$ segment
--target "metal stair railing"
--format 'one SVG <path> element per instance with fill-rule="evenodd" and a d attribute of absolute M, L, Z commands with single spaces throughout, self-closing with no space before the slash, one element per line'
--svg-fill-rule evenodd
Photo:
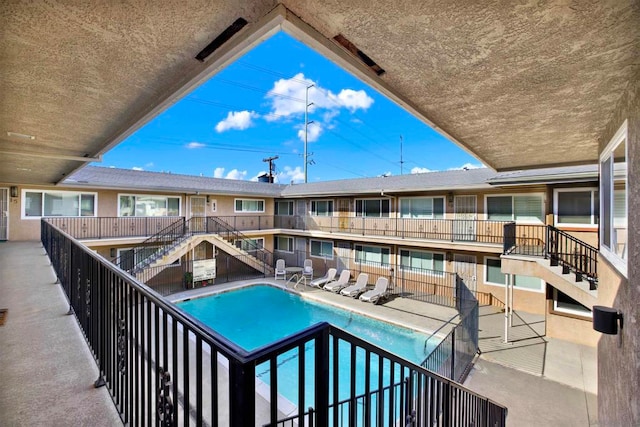
<path fill-rule="evenodd" d="M 177 240 L 186 236 L 190 220 L 186 220 L 183 216 L 182 220 L 172 224 L 166 227 L 147 239 L 132 249 L 134 253 L 124 256 L 119 256 L 112 262 L 117 265 L 122 269 L 128 272 L 139 270 L 139 266 L 146 263 L 152 258 L 156 258 L 158 254 L 163 254 L 168 252 L 169 248 L 173 246 Z M 123 265 L 123 262 L 131 260 L 131 265 Z M 154 252 L 149 251 L 150 248 L 156 248 Z"/>
<path fill-rule="evenodd" d="M 584 242 L 569 234 L 550 225 L 547 225 L 545 248 L 545 258 L 550 259 L 551 266 L 563 266 L 563 274 L 574 273 L 577 281 L 587 280 L 590 285 L 590 290 L 597 290 L 597 263 L 598 249 Z"/>
<path fill-rule="evenodd" d="M 236 242 L 236 247 L 247 252 L 248 254 L 253 256 L 267 267 L 272 267 L 275 262 L 274 253 L 254 243 L 251 238 L 245 235 L 223 220 L 216 217 L 206 217 L 206 230 L 210 233 L 214 233 L 219 235 L 228 241 L 245 242 L 249 247 L 240 247 Z"/>

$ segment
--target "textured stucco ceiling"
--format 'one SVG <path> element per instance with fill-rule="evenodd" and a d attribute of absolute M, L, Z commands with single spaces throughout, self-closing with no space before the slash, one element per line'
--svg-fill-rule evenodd
<path fill-rule="evenodd" d="M 436 126 L 491 167 L 505 169 L 591 162 L 597 160 L 598 140 L 630 80 L 639 76 L 640 16 L 638 2 L 614 0 L 592 1 L 413 1 L 391 2 L 312 0 L 288 0 L 283 3 L 293 14 L 284 18 L 302 28 L 295 15 L 319 32 L 307 31 L 306 41 L 327 47 L 324 52 L 343 65 L 348 54 L 329 40 L 340 33 L 387 71 L 380 78 L 365 70 L 366 80 L 391 94 L 396 101 Z M 94 2 L 57 1 L 21 2 L 9 0 L 0 6 L 0 182 L 31 183 L 54 183 L 84 164 L 81 158 L 99 156 L 199 81 L 217 71 L 281 22 L 267 19 L 278 2 L 249 0 Z M 195 55 L 240 16 L 249 24 L 204 63 L 194 60 Z M 9 131 L 36 136 L 33 140 L 6 135 Z M 358 61 L 353 60 L 351 71 L 358 69 Z"/>

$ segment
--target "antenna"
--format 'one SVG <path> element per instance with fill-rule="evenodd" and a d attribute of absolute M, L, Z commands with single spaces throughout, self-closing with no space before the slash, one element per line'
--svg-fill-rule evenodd
<path fill-rule="evenodd" d="M 279 156 L 271 156 L 273 157 L 269 157 L 262 160 L 264 162 L 268 162 L 269 164 L 269 182 L 272 183 L 274 182 L 274 177 L 275 167 L 274 160 L 275 160 L 279 158 Z"/>
<path fill-rule="evenodd" d="M 402 176 L 403 172 L 403 163 L 404 165 L 403 156 L 403 138 L 401 134 L 400 137 L 400 166 L 401 170 L 400 173 Z"/>

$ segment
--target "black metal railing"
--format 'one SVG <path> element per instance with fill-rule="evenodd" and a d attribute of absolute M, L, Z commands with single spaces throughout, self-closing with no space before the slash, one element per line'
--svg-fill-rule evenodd
<path fill-rule="evenodd" d="M 184 217 L 47 217 L 45 220 L 64 231 L 76 239 L 103 239 L 135 237 L 147 237 L 155 234 L 175 223 L 183 221 Z"/>
<path fill-rule="evenodd" d="M 546 240 L 545 251 L 547 258 L 549 258 L 552 266 L 559 265 L 563 267 L 563 272 L 575 274 L 576 281 L 581 281 L 584 279 L 589 281 L 591 290 L 597 289 L 597 265 L 598 249 L 582 241 L 571 235 L 552 226 L 548 225 L 546 228 Z"/>
<path fill-rule="evenodd" d="M 41 221 L 41 240 L 99 368 L 99 377 L 95 384 L 106 386 L 124 423 L 131 425 L 230 425 L 235 426 L 280 425 L 280 420 L 291 416 L 281 412 L 278 402 L 284 385 L 279 385 L 287 360 L 294 370 L 285 375 L 293 375 L 299 393 L 292 403 L 297 425 L 304 425 L 308 407 L 312 407 L 312 425 L 403 425 L 505 426 L 507 412 L 506 408 L 443 377 L 405 360 L 326 323 L 320 323 L 270 345 L 248 352 L 213 331 L 72 238 L 46 221 Z M 347 354 L 350 362 L 346 371 L 339 354 Z M 262 373 L 262 387 L 256 387 L 258 370 Z M 405 378 L 405 386 L 396 387 Z M 312 390 L 310 398 L 304 393 Z"/>

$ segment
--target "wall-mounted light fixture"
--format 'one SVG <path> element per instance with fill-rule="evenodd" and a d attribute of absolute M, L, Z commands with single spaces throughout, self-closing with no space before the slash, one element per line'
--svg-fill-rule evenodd
<path fill-rule="evenodd" d="M 210 203 L 210 197 L 208 194 L 206 197 L 206 202 L 207 204 Z"/>
<path fill-rule="evenodd" d="M 453 253 L 451 251 L 447 251 L 446 254 L 446 260 L 449 262 L 453 261 Z"/>
<path fill-rule="evenodd" d="M 10 197 L 14 198 L 18 197 L 18 187 L 16 186 L 11 186 L 10 189 Z"/>
<path fill-rule="evenodd" d="M 593 329 L 599 332 L 612 335 L 616 335 L 618 332 L 618 325 L 622 330 L 623 326 L 623 314 L 613 308 L 602 306 L 598 306 L 594 306 L 592 311 L 593 315 Z"/>
<path fill-rule="evenodd" d="M 447 196 L 447 200 L 450 205 L 453 204 L 454 198 L 454 196 L 452 192 L 449 192 Z"/>
<path fill-rule="evenodd" d="M 116 248 L 110 248 L 110 256 L 111 258 L 115 258 L 117 253 L 117 252 Z"/>

